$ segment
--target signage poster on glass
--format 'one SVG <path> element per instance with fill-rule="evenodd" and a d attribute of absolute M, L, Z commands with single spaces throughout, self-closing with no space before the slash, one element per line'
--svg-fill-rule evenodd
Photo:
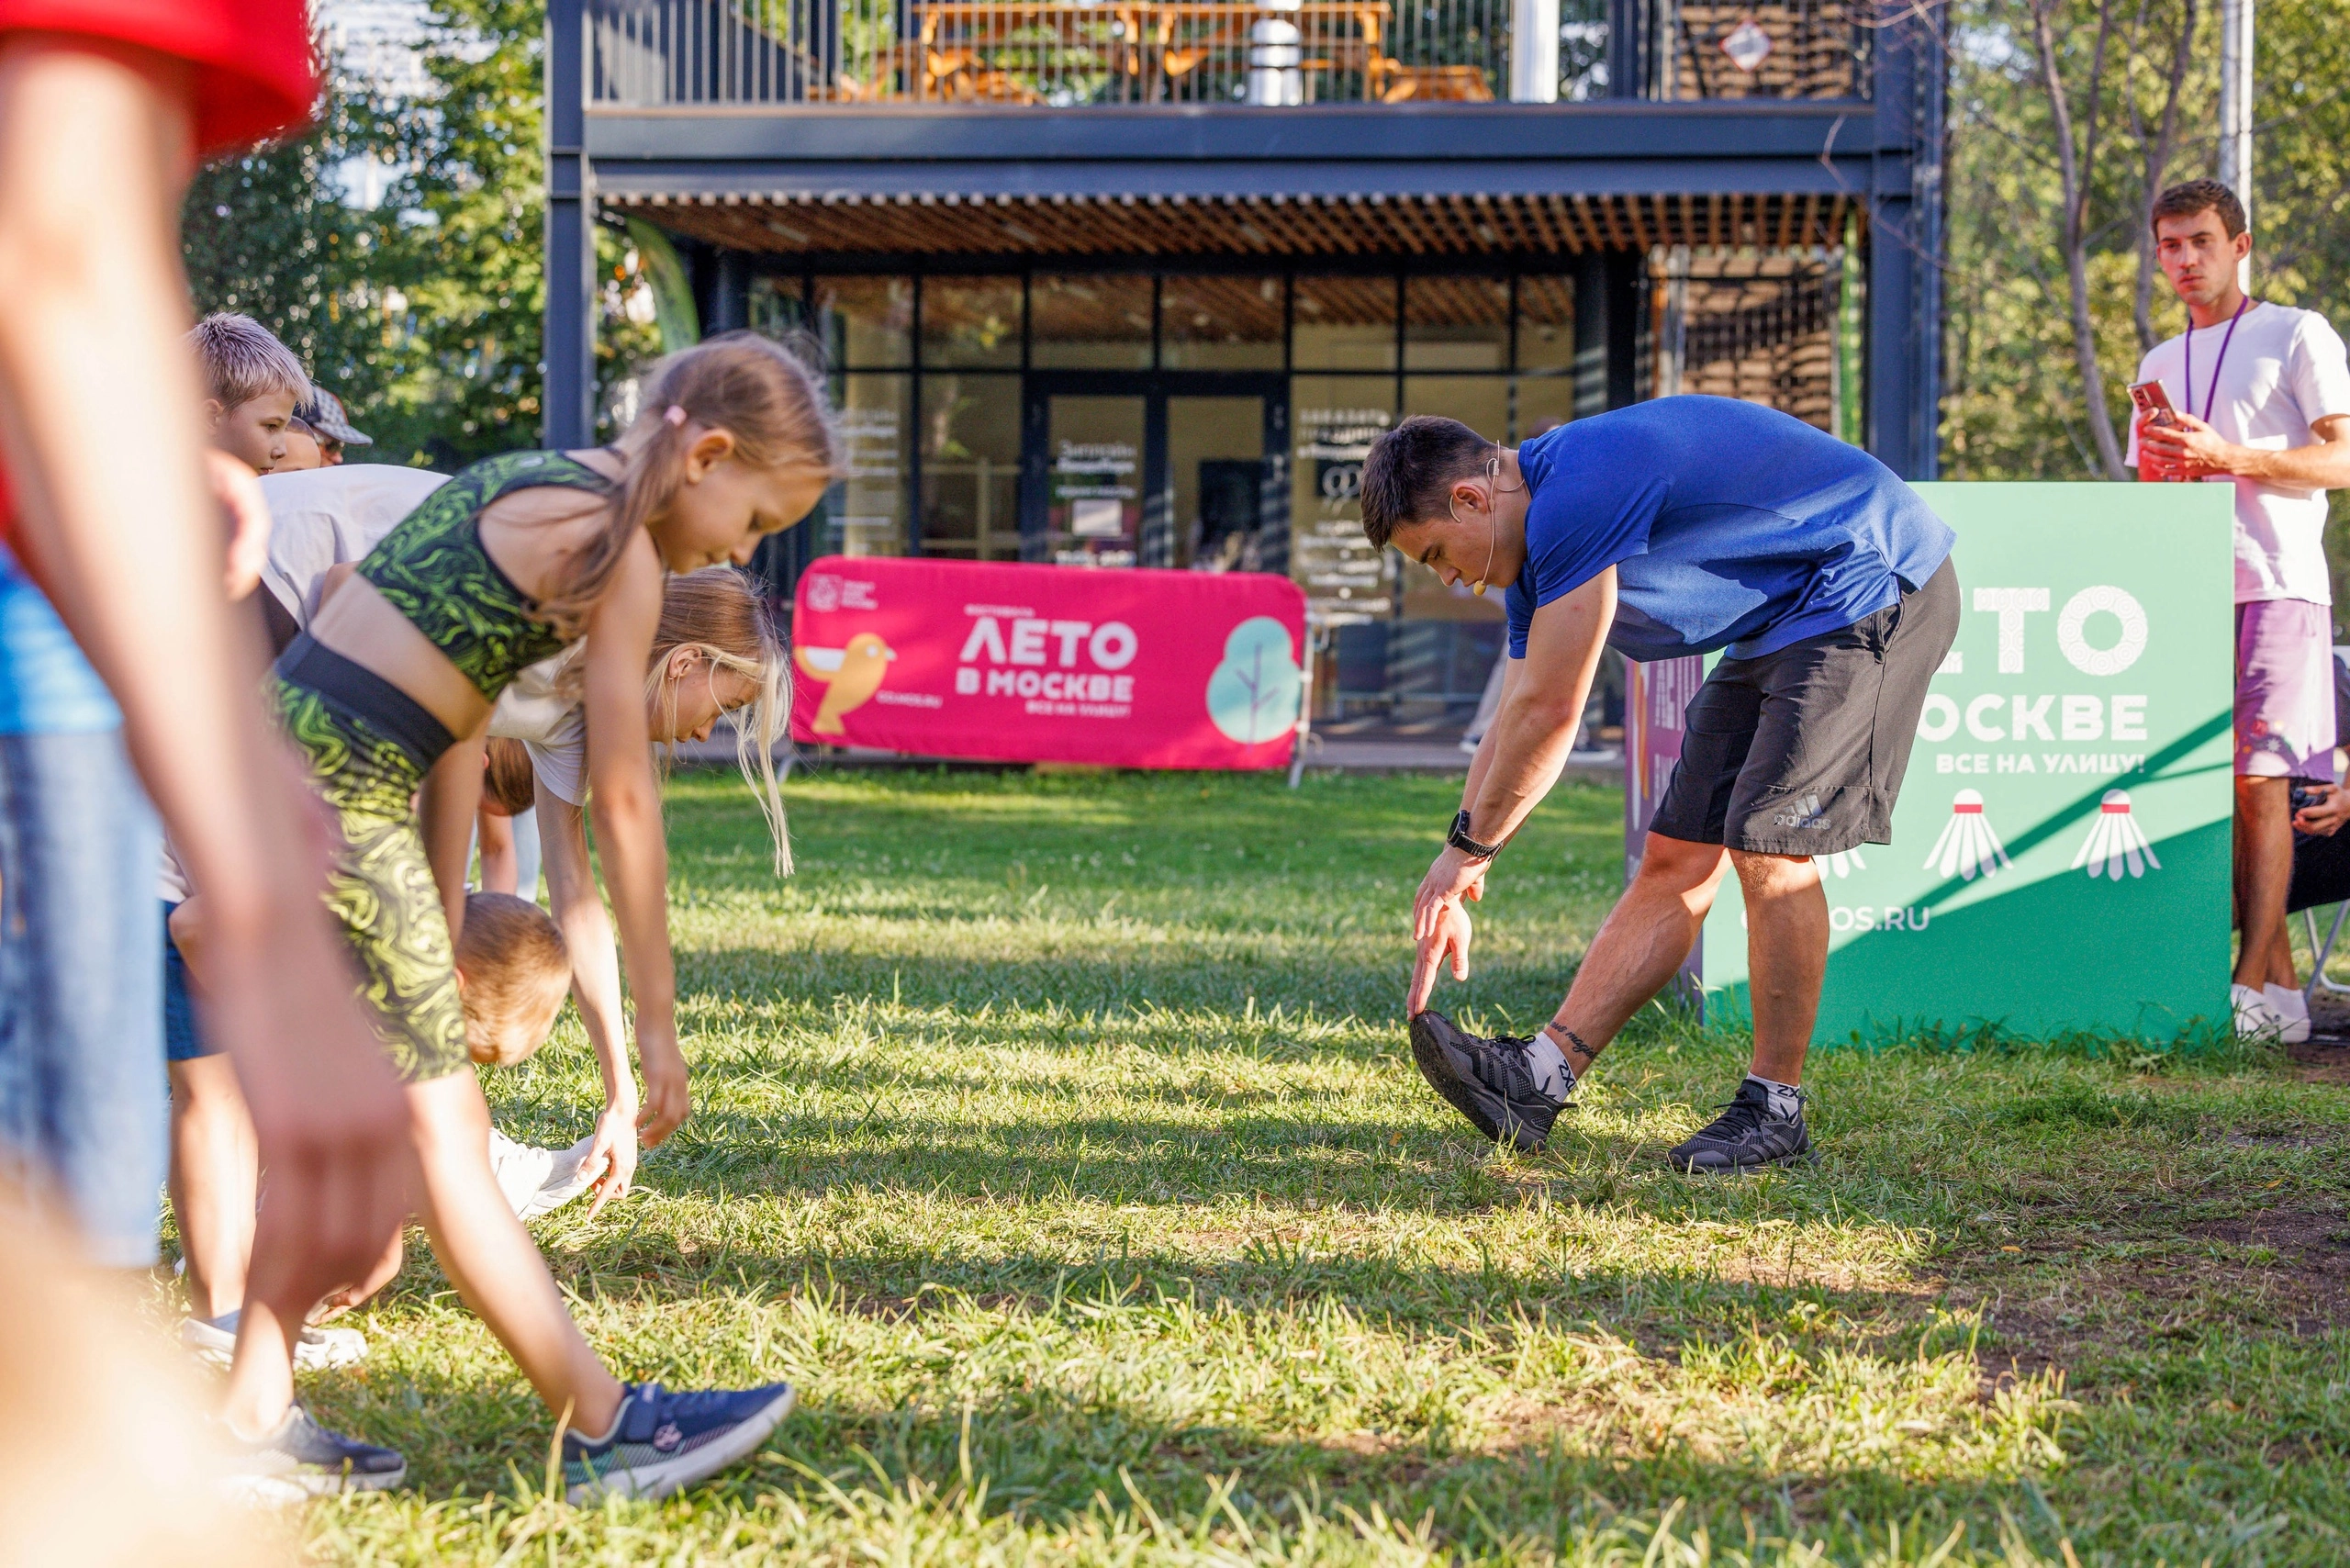
<path fill-rule="evenodd" d="M 1309 615 L 1319 624 L 1335 625 L 1369 621 L 1387 611 L 1391 595 L 1384 553 L 1372 549 L 1361 532 L 1360 499 L 1361 469 L 1372 443 L 1393 420 L 1390 412 L 1374 409 L 1308 408 L 1298 411 L 1296 456 L 1300 473 L 1312 486 L 1292 536 L 1292 577 L 1306 591 Z"/>
<path fill-rule="evenodd" d="M 1054 558 L 1058 565 L 1127 567 L 1136 566 L 1139 516 L 1139 449 L 1131 443 L 1116 441 L 1083 442 L 1063 440 L 1055 453 L 1051 478 L 1051 528 L 1058 535 Z"/>

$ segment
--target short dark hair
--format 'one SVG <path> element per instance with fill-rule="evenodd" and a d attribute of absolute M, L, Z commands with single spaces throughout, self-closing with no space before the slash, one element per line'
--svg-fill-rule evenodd
<path fill-rule="evenodd" d="M 1449 512 L 1445 495 L 1456 479 L 1479 476 L 1496 445 L 1465 424 L 1441 416 L 1414 416 L 1382 434 L 1373 442 L 1360 475 L 1360 498 L 1364 532 L 1374 548 L 1385 548 L 1396 528 Z"/>
<path fill-rule="evenodd" d="M 2226 185 L 2214 179 L 2198 179 L 2169 186 L 2154 202 L 2150 214 L 2150 228 L 2155 228 L 2162 219 L 2191 217 L 2208 211 L 2216 212 L 2229 239 L 2232 239 L 2245 231 L 2247 225 L 2245 212 L 2236 194 Z"/>

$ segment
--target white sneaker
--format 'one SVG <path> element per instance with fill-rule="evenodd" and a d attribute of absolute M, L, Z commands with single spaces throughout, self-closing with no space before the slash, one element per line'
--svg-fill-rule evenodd
<path fill-rule="evenodd" d="M 489 1160 L 501 1191 L 519 1218 L 526 1221 L 550 1213 L 579 1196 L 602 1172 L 604 1160 L 589 1166 L 588 1156 L 595 1140 L 592 1134 L 563 1150 L 552 1150 L 519 1144 L 493 1128 L 490 1134 Z"/>
<path fill-rule="evenodd" d="M 368 1344 L 358 1330 L 342 1327 L 305 1327 L 297 1341 L 294 1360 L 297 1371 L 319 1371 L 352 1365 L 365 1357 Z M 195 1352 L 198 1359 L 225 1369 L 231 1363 L 241 1309 L 210 1320 L 189 1317 L 183 1321 L 180 1336 L 183 1345 Z"/>
<path fill-rule="evenodd" d="M 2231 991 L 2235 1032 L 2240 1038 L 2278 1040 L 2282 1038 L 2287 1022 L 2261 990 L 2232 983 Z"/>
<path fill-rule="evenodd" d="M 2305 1043 L 2311 1036 L 2311 1025 L 2305 994 L 2299 990 L 2270 984 L 2263 987 L 2263 997 L 2283 1023 L 2279 1039 L 2286 1044 Z"/>

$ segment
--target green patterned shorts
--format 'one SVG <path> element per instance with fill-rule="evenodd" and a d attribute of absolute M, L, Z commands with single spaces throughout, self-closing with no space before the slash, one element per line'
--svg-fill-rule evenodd
<path fill-rule="evenodd" d="M 283 726 L 307 762 L 311 784 L 335 812 L 340 832 L 326 893 L 329 906 L 343 927 L 361 972 L 360 999 L 399 1078 L 411 1083 L 437 1079 L 467 1065 L 464 1025 L 445 911 L 422 844 L 412 801 L 424 772 L 408 751 L 353 708 L 281 675 L 274 681 L 274 700 Z"/>

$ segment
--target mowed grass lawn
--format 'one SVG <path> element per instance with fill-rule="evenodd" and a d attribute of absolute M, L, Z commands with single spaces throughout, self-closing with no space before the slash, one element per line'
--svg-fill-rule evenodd
<path fill-rule="evenodd" d="M 791 1380 L 801 1403 L 755 1461 L 668 1503 L 574 1509 L 548 1497 L 549 1417 L 419 1244 L 393 1290 L 358 1319 L 375 1348 L 363 1366 L 304 1381 L 319 1416 L 408 1452 L 407 1491 L 313 1506 L 304 1527 L 319 1559 L 374 1562 L 1202 1563 L 2339 1562 L 2350 1559 L 2349 1089 L 2277 1057 L 2154 1047 L 1827 1048 L 1814 1058 L 1816 1167 L 1738 1181 L 1675 1177 L 1660 1158 L 1735 1086 L 1744 1044 L 1651 1011 L 1603 1064 L 1546 1156 L 1497 1158 L 1416 1079 L 1400 1018 L 1407 902 L 1457 796 L 1458 780 L 1315 777 L 1292 794 L 1277 778 L 832 773 L 790 783 L 800 874 L 776 880 L 741 784 L 713 774 L 672 788 L 674 922 L 696 1114 L 643 1168 L 640 1194 L 588 1222 L 580 1204 L 536 1232 L 591 1339 L 622 1373 L 687 1386 Z M 1480 1021 L 1530 1029 L 1549 1012 L 1621 879 L 1619 795 L 1570 786 L 1547 804 L 1496 872 L 1472 986 L 1442 996 Z M 558 1145 L 587 1130 L 597 1096 L 583 1037 L 568 1017 L 553 1046 L 489 1090 L 510 1134 Z"/>

